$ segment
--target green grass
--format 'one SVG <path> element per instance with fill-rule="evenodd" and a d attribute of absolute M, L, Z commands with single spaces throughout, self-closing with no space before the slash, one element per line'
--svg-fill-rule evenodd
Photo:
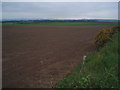
<path fill-rule="evenodd" d="M 86 62 L 84 65 L 80 65 L 78 66 L 73 74 L 65 78 L 57 84 L 55 89 L 60 88 L 118 88 L 118 36 L 120 39 L 120 32 L 116 33 L 113 37 L 113 41 L 111 41 L 105 44 L 105 46 L 98 51 L 96 51 L 92 53 L 88 56 L 87 55 Z"/>
<path fill-rule="evenodd" d="M 95 22 L 97 23 L 93 22 L 38 22 L 40 23 L 32 22 L 25 22 L 21 24 L 22 23 L 11 23 L 7 22 L 9 23 L 4 23 L 1 25 L 115 25 L 119 24 L 114 22 L 112 23 L 99 23 Z"/>

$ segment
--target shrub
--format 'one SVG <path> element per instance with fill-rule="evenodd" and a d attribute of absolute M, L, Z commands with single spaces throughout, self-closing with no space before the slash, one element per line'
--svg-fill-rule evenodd
<path fill-rule="evenodd" d="M 116 28 L 118 27 L 112 27 L 114 28 L 109 28 L 101 30 L 97 35 L 95 38 L 95 44 L 97 49 L 98 49 L 104 46 L 106 42 L 111 41 L 112 41 L 112 37 L 115 32 L 116 32 Z"/>

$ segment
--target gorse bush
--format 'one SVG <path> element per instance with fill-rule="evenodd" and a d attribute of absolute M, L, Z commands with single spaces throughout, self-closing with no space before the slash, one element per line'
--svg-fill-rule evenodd
<path fill-rule="evenodd" d="M 112 41 L 112 37 L 113 35 L 116 31 L 116 29 L 112 28 L 107 28 L 109 29 L 104 29 L 100 31 L 97 35 L 95 39 L 95 44 L 97 49 L 98 49 L 104 46 L 105 43 L 109 41 Z"/>

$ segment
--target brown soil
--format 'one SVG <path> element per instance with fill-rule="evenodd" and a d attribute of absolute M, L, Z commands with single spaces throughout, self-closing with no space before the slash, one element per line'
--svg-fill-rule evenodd
<path fill-rule="evenodd" d="M 87 55 L 95 49 L 94 44 L 94 38 L 98 31 L 104 28 L 107 28 L 111 26 L 59 26 L 39 26 L 35 25 L 29 26 L 30 25 L 23 26 L 3 26 L 3 38 L 2 36 L 3 44 L 2 42 L 3 48 L 2 47 L 3 55 L 2 54 L 3 61 L 2 63 L 3 67 L 3 78 L 2 80 L 3 88 L 44 88 L 55 87 L 56 83 L 57 83 L 72 72 L 78 64 L 82 63 L 82 59 L 83 55 Z"/>

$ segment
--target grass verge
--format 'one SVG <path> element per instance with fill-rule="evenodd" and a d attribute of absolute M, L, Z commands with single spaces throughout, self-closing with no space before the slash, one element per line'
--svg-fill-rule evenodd
<path fill-rule="evenodd" d="M 119 55 L 118 50 L 118 36 L 120 39 L 120 32 L 118 31 L 113 37 L 113 41 L 111 41 L 105 44 L 105 46 L 98 51 L 96 51 L 92 53 L 88 56 L 87 55 L 86 62 L 84 65 L 80 65 L 75 71 L 73 74 L 65 78 L 60 82 L 57 84 L 56 89 L 59 88 L 118 88 L 118 53 Z"/>

